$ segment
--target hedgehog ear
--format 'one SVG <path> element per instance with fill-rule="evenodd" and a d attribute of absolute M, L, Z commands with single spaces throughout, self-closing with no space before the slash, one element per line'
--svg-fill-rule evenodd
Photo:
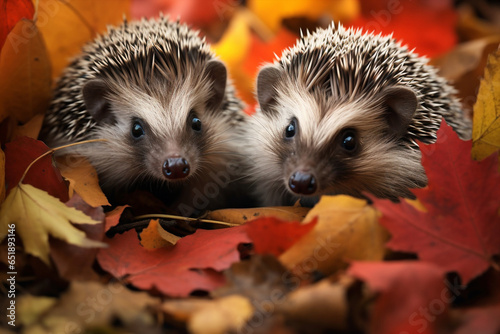
<path fill-rule="evenodd" d="M 83 97 L 86 108 L 88 112 L 93 118 L 97 123 L 108 123 L 112 124 L 116 121 L 115 116 L 111 111 L 110 104 L 106 97 L 109 91 L 109 86 L 102 80 L 98 79 L 94 79 L 85 83 L 82 90 Z"/>
<path fill-rule="evenodd" d="M 384 103 L 387 108 L 387 112 L 386 116 L 390 131 L 395 137 L 400 138 L 405 135 L 416 111 L 418 104 L 417 96 L 413 90 L 405 87 L 392 87 L 382 91 Z"/>
<path fill-rule="evenodd" d="M 280 79 L 282 73 L 280 69 L 274 65 L 266 65 L 260 69 L 258 74 L 256 86 L 257 86 L 257 96 L 260 108 L 264 112 L 268 110 L 270 106 L 276 103 L 276 87 L 277 83 Z"/>
<path fill-rule="evenodd" d="M 207 107 L 211 110 L 218 110 L 223 100 L 224 99 L 227 81 L 227 71 L 225 65 L 221 61 L 217 60 L 210 60 L 207 65 L 206 72 L 208 78 L 212 83 L 212 94 L 207 103 Z"/>

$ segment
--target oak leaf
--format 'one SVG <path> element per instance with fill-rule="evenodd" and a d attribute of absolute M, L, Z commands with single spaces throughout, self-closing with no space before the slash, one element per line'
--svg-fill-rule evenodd
<path fill-rule="evenodd" d="M 476 160 L 481 160 L 487 157 L 500 148 L 500 49 L 494 53 L 489 55 L 484 74 L 484 79 L 482 79 L 480 85 L 476 103 L 474 106 L 473 130 L 472 137 L 473 141 L 472 152 L 472 157 Z"/>
<path fill-rule="evenodd" d="M 500 174 L 497 169 L 497 156 L 493 155 L 480 162 L 470 159 L 471 141 L 461 141 L 453 130 L 443 122 L 437 133 L 437 142 L 429 145 L 421 144 L 422 162 L 429 180 L 428 188 L 412 190 L 428 212 L 423 212 L 416 209 L 405 201 L 395 203 L 385 200 L 373 198 L 374 204 L 383 214 L 380 223 L 388 229 L 393 238 L 386 245 L 393 250 L 416 253 L 420 259 L 434 263 L 445 270 L 458 272 L 465 283 L 485 271 L 494 261 L 493 255 L 500 254 L 500 218 L 499 214 L 500 202 Z"/>
<path fill-rule="evenodd" d="M 10 225 L 15 224 L 15 229 L 22 241 L 26 252 L 41 259 L 49 265 L 49 235 L 75 245 L 82 247 L 104 247 L 107 245 L 100 242 L 87 239 L 85 233 L 72 226 L 70 222 L 77 224 L 97 224 L 102 223 L 92 219 L 76 209 L 68 207 L 61 202 L 56 198 L 51 196 L 46 192 L 36 188 L 28 184 L 18 184 L 9 194 L 0 209 L 0 233 L 2 239 L 6 236 Z"/>

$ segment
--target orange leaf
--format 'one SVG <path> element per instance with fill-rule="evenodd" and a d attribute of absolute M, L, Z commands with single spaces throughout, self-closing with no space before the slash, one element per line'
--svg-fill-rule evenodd
<path fill-rule="evenodd" d="M 159 219 L 152 219 L 147 227 L 141 233 L 141 244 L 144 248 L 149 249 L 156 249 L 175 245 L 177 241 L 181 238 L 174 235 L 164 230 L 159 223 Z"/>

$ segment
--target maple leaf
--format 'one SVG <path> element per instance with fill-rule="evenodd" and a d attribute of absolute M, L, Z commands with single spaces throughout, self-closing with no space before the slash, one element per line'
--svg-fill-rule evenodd
<path fill-rule="evenodd" d="M 21 123 L 27 123 L 35 114 L 42 114 L 46 111 L 51 95 L 51 72 L 50 62 L 43 38 L 33 21 L 22 19 L 16 25 L 9 35 L 0 55 L 0 120 L 8 116 Z"/>
<path fill-rule="evenodd" d="M 457 21 L 457 14 L 454 10 L 452 0 L 446 0 L 432 1 L 426 0 L 402 1 L 372 0 L 365 0 L 362 4 L 362 15 L 355 20 L 348 22 L 348 26 L 363 28 L 368 32 L 381 33 L 385 35 L 393 34 L 393 37 L 401 41 L 404 45 L 408 45 L 410 49 L 415 48 L 416 53 L 430 57 L 434 57 L 447 51 L 454 47 L 457 41 L 457 37 L 455 29 Z M 419 26 L 419 30 L 414 28 Z"/>
<path fill-rule="evenodd" d="M 118 278 L 122 278 L 141 289 L 150 289 L 154 287 L 163 293 L 172 296 L 186 296 L 194 290 L 198 289 L 205 290 L 211 290 L 223 284 L 223 277 L 217 272 L 228 268 L 230 264 L 239 260 L 238 244 L 251 242 L 245 231 L 245 225 L 226 229 L 212 230 L 200 230 L 179 240 L 173 249 L 169 247 L 153 250 L 148 250 L 141 247 L 135 231 L 128 231 L 109 240 L 109 248 L 100 250 L 97 257 L 98 261 L 102 268 Z"/>
<path fill-rule="evenodd" d="M 473 137 L 472 155 L 475 160 L 480 160 L 490 155 L 500 148 L 500 49 L 494 53 L 489 55 L 487 64 L 485 70 L 484 79 L 482 79 L 480 85 L 476 103 L 474 107 L 473 130 L 472 139 Z"/>
<path fill-rule="evenodd" d="M 436 333 L 435 329 L 441 326 L 446 316 L 450 301 L 450 295 L 444 283 L 444 273 L 442 269 L 432 264 L 419 261 L 396 261 L 392 262 L 353 262 L 348 270 L 348 274 L 365 281 L 372 291 L 379 293 L 372 311 L 369 332 L 373 334 L 408 333 Z"/>
<path fill-rule="evenodd" d="M 2 18 L 0 21 L 0 52 L 2 49 L 9 32 L 13 29 L 17 22 L 23 18 L 30 19 L 34 16 L 34 7 L 32 1 L 28 0 L 0 0 L 0 18 Z"/>
<path fill-rule="evenodd" d="M 420 259 L 434 263 L 449 271 L 457 271 L 466 283 L 487 269 L 493 262 L 493 255 L 500 253 L 500 219 L 498 212 L 500 205 L 500 174 L 497 170 L 497 156 L 491 156 L 481 162 L 474 161 L 470 159 L 471 141 L 461 141 L 453 130 L 443 122 L 437 133 L 437 142 L 429 145 L 421 144 L 422 162 L 428 176 L 428 188 L 412 190 L 428 212 L 419 211 L 405 201 L 399 203 L 373 198 L 375 207 L 384 214 L 380 222 L 393 235 L 387 246 L 394 250 L 417 253 Z"/>
<path fill-rule="evenodd" d="M 104 247 L 107 245 L 100 242 L 87 239 L 85 233 L 77 229 L 68 222 L 70 221 L 77 224 L 99 224 L 100 222 L 92 219 L 76 209 L 68 207 L 61 202 L 56 198 L 51 196 L 46 192 L 36 188 L 28 184 L 20 184 L 9 193 L 0 209 L 0 232 L 1 240 L 6 237 L 8 231 L 15 225 L 15 230 L 21 238 L 26 252 L 41 259 L 49 265 L 49 235 L 64 240 L 69 243 L 83 247 Z"/>

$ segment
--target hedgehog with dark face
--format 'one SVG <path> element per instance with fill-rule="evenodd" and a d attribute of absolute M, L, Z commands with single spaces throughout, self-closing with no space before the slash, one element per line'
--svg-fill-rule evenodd
<path fill-rule="evenodd" d="M 366 191 L 378 197 L 396 200 L 400 197 L 415 197 L 408 189 L 426 186 L 427 179 L 420 161 L 421 156 L 416 140 L 426 143 L 434 142 L 443 116 L 462 138 L 470 137 L 470 125 L 463 115 L 459 101 L 453 96 L 454 90 L 436 74 L 436 70 L 426 64 L 426 59 L 416 55 L 390 37 L 376 36 L 333 25 L 302 37 L 295 46 L 284 51 L 278 60 L 261 68 L 257 80 L 257 96 L 260 107 L 252 118 L 249 134 L 248 155 L 252 164 L 250 175 L 257 187 L 257 195 L 264 205 L 277 205 L 290 204 L 298 198 L 316 197 L 325 194 L 346 194 L 361 198 Z"/>
<path fill-rule="evenodd" d="M 106 141 L 76 146 L 66 153 L 76 153 L 87 157 L 97 170 L 102 188 L 108 197 L 115 198 L 122 193 L 136 189 L 160 188 L 176 194 L 177 199 L 189 206 L 195 188 L 203 194 L 206 184 L 215 182 L 212 178 L 223 172 L 224 185 L 239 177 L 231 165 L 237 164 L 237 139 L 245 119 L 242 102 L 236 97 L 227 74 L 225 65 L 215 57 L 207 43 L 185 25 L 162 17 L 157 20 L 143 20 L 139 22 L 124 22 L 121 26 L 109 28 L 108 32 L 85 46 L 82 54 L 73 61 L 60 78 L 42 128 L 41 139 L 52 147 L 88 139 L 105 139 Z M 207 204 L 206 209 L 213 207 Z"/>

